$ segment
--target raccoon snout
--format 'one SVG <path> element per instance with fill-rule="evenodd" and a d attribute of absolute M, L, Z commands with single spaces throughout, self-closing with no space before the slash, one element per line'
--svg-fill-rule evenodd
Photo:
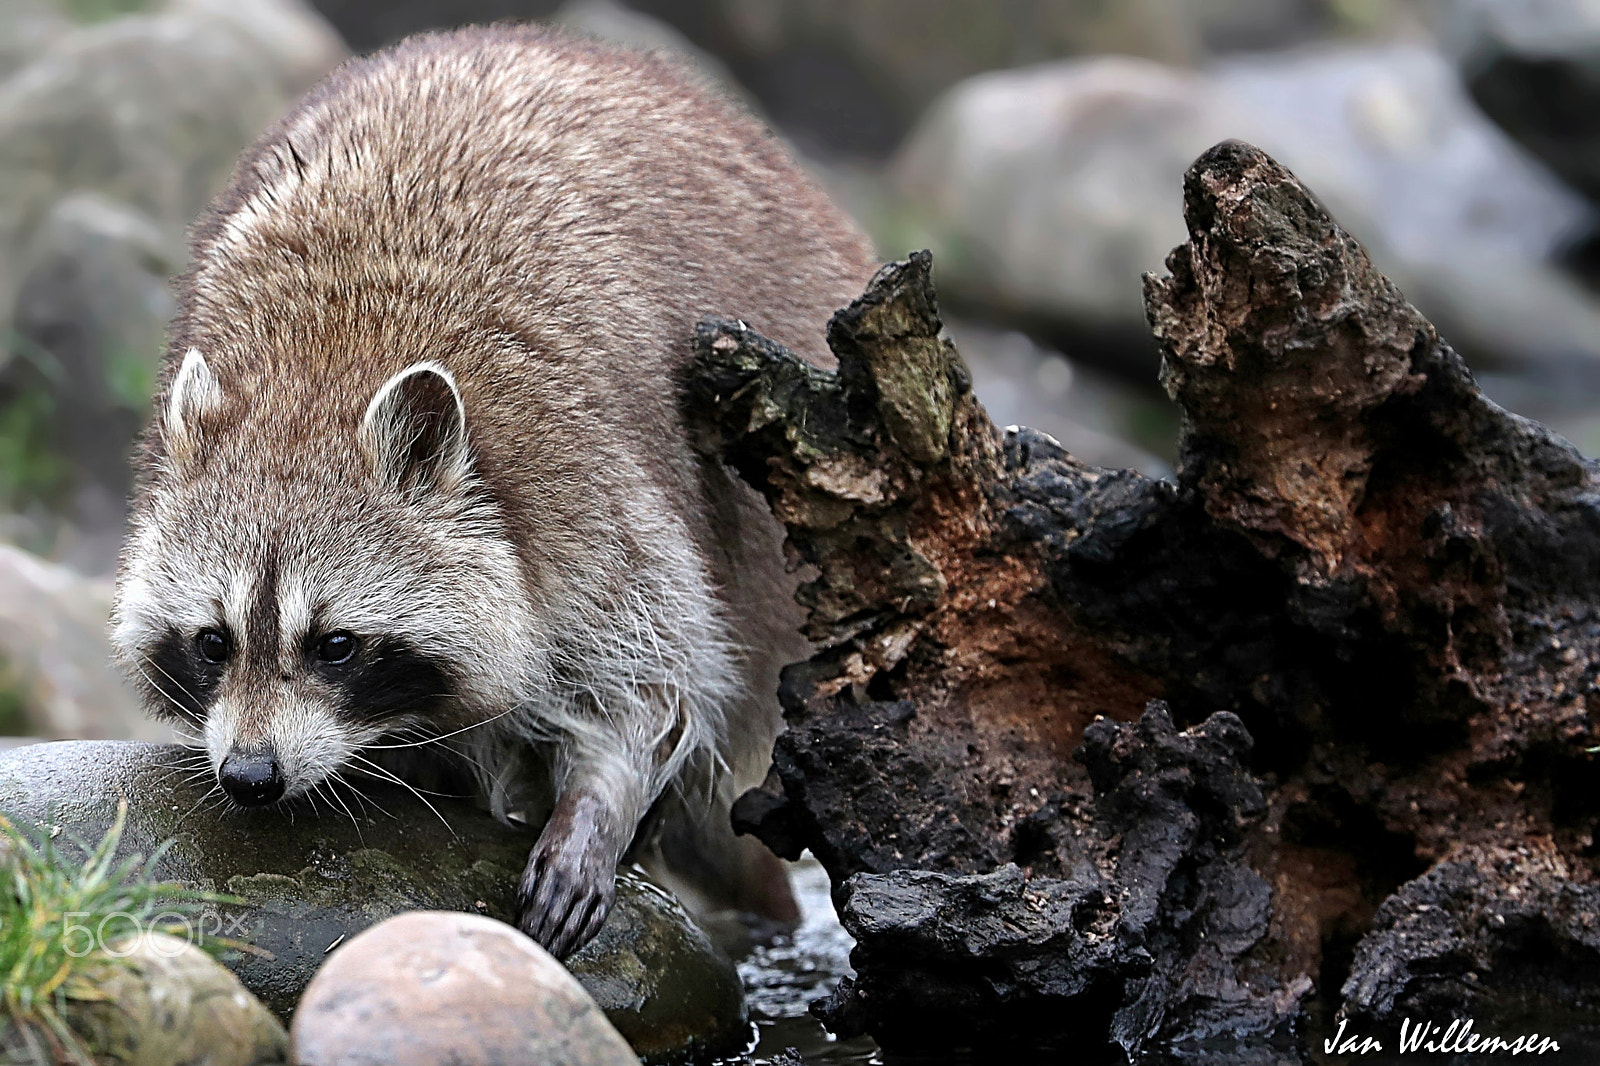
<path fill-rule="evenodd" d="M 249 807 L 264 806 L 280 799 L 285 791 L 285 783 L 277 758 L 269 751 L 242 752 L 236 750 L 229 754 L 218 771 L 219 781 L 226 793 L 239 805 Z"/>

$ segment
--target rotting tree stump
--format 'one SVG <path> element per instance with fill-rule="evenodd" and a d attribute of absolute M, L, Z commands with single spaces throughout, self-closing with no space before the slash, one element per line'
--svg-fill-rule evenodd
<path fill-rule="evenodd" d="M 786 856 L 809 847 L 829 871 L 858 974 L 818 1009 L 829 1027 L 906 1050 L 972 1045 L 1086 1049 L 1101 1039 L 1116 1057 L 1239 1049 L 1297 1057 L 1312 991 L 1359 1024 L 1386 1025 L 1410 1011 L 1495 1017 L 1541 1002 L 1600 1007 L 1600 892 L 1594 884 L 1598 791 L 1587 786 L 1600 629 L 1600 469 L 1555 435 L 1486 401 L 1461 360 L 1292 175 L 1252 146 L 1227 142 L 1202 155 L 1184 180 L 1189 239 L 1146 284 L 1147 312 L 1163 352 L 1162 383 L 1183 412 L 1177 484 L 1084 466 L 1042 434 L 991 426 L 938 319 L 926 252 L 885 268 L 828 329 L 838 371 L 814 370 L 734 321 L 703 322 L 684 384 L 684 404 L 703 454 L 725 460 L 762 493 L 785 524 L 817 655 L 786 670 L 781 695 L 787 719 L 767 785 L 738 801 L 734 821 Z"/>

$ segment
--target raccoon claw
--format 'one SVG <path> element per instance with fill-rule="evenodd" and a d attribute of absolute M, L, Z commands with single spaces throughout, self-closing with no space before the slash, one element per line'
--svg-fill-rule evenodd
<path fill-rule="evenodd" d="M 566 958 L 593 938 L 604 923 L 615 897 L 615 863 L 595 838 L 582 839 L 568 832 L 553 818 L 533 851 L 519 887 L 519 928 L 559 959 Z"/>
<path fill-rule="evenodd" d="M 521 929 L 559 959 L 564 959 L 593 938 L 609 913 L 615 894 L 615 870 L 587 873 L 550 856 L 536 852 L 523 879 L 519 896 Z"/>

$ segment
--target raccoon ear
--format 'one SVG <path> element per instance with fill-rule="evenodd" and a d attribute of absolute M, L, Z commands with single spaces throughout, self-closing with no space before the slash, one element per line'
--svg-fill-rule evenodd
<path fill-rule="evenodd" d="M 187 462 L 193 455 L 198 442 L 201 419 L 221 406 L 223 395 L 219 384 L 199 350 L 191 347 L 187 352 L 171 388 L 163 420 L 163 436 L 169 454 L 178 462 Z"/>
<path fill-rule="evenodd" d="M 466 434 L 464 406 L 452 375 L 438 363 L 426 362 L 413 365 L 391 377 L 375 394 L 365 412 L 358 438 L 380 479 L 402 490 L 449 491 L 460 487 L 470 472 L 471 461 Z"/>

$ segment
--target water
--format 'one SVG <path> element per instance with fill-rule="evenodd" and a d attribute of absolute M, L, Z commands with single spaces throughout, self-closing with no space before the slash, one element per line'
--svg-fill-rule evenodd
<path fill-rule="evenodd" d="M 838 921 L 832 905 L 828 878 L 820 864 L 808 854 L 790 868 L 791 883 L 803 917 L 796 933 L 753 946 L 731 942 L 726 929 L 712 933 L 738 961 L 757 1041 L 745 1056 L 720 1062 L 714 1066 L 791 1066 L 794 1058 L 783 1055 L 791 1047 L 803 1057 L 804 1066 L 987 1066 L 997 1060 L 992 1048 L 952 1048 L 936 1056 L 886 1054 L 868 1036 L 839 1041 L 807 1012 L 810 1004 L 828 994 L 843 977 L 853 974 L 848 956 L 855 943 Z M 1064 1066 L 1060 1051 L 1032 1054 L 1008 1049 L 1003 1060 L 1009 1066 Z M 1071 1060 L 1085 1064 L 1106 1061 L 1096 1049 L 1088 1049 L 1088 1057 Z"/>
<path fill-rule="evenodd" d="M 854 942 L 839 924 L 832 906 L 827 875 L 819 863 L 808 854 L 790 869 L 791 881 L 803 918 L 797 931 L 749 949 L 738 965 L 745 985 L 750 1016 L 756 1031 L 756 1045 L 742 1058 L 728 1061 L 724 1066 L 761 1066 L 784 1061 L 783 1053 L 790 1047 L 801 1053 L 807 1066 L 879 1066 L 884 1062 L 872 1039 L 864 1037 L 848 1040 L 834 1039 L 808 1011 L 809 1005 L 832 990 L 841 978 L 851 973 L 848 956 Z"/>

